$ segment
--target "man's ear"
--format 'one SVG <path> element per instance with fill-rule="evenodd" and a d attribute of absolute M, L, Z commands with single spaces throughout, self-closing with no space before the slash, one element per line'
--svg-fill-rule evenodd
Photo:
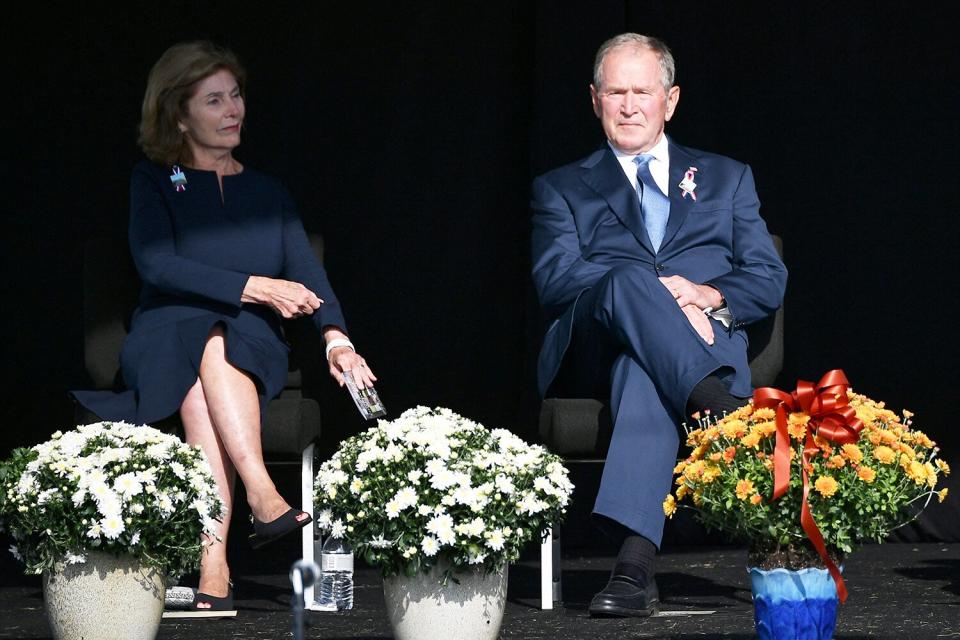
<path fill-rule="evenodd" d="M 591 83 L 589 86 L 592 104 L 595 115 L 600 119 L 602 112 L 600 104 L 600 97 L 594 85 Z"/>
<path fill-rule="evenodd" d="M 667 94 L 667 101 L 664 121 L 669 121 L 673 115 L 679 100 L 680 94 L 680 87 L 676 85 L 672 86 Z"/>

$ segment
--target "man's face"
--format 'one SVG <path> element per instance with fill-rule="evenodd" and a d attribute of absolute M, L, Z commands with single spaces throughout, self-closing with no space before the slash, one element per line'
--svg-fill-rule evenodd
<path fill-rule="evenodd" d="M 664 129 L 665 122 L 670 120 L 679 98 L 679 87 L 673 86 L 667 93 L 663 87 L 657 55 L 652 50 L 624 46 L 607 53 L 602 64 L 602 87 L 594 87 L 591 83 L 590 90 L 594 111 L 601 122 L 608 140 L 623 152 L 630 154 L 639 154 L 647 151 L 657 143 Z"/>

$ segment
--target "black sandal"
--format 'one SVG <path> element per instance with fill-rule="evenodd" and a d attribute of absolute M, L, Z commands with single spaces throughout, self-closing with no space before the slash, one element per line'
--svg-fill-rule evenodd
<path fill-rule="evenodd" d="M 254 533 L 249 536 L 250 545 L 256 550 L 261 547 L 298 530 L 312 522 L 312 517 L 306 512 L 291 508 L 285 513 L 271 522 L 264 523 L 253 518 Z"/>
<path fill-rule="evenodd" d="M 234 596 L 232 582 L 228 587 L 228 594 L 224 597 L 219 597 L 196 591 L 193 601 L 185 610 L 164 611 L 163 618 L 216 618 L 233 617 L 238 614 L 234 606 Z"/>

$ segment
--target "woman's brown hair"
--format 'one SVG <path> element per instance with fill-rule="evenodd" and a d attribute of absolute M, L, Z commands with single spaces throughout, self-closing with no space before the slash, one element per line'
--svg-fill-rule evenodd
<path fill-rule="evenodd" d="M 157 163 L 167 165 L 189 160 L 189 149 L 178 126 L 179 121 L 187 116 L 187 102 L 193 95 L 198 82 L 223 69 L 230 71 L 236 78 L 240 92 L 244 96 L 246 73 L 233 52 L 208 41 L 197 41 L 177 44 L 166 50 L 150 71 L 143 101 L 138 143 L 147 157 Z"/>

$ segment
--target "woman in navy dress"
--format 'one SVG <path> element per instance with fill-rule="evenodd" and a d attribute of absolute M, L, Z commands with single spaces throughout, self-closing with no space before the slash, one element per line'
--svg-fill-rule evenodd
<path fill-rule="evenodd" d="M 255 544 L 267 542 L 309 523 L 309 515 L 290 506 L 277 491 L 264 466 L 260 442 L 261 417 L 266 404 L 282 389 L 287 373 L 287 347 L 281 333 L 280 319 L 309 315 L 326 340 L 330 374 L 342 385 L 344 371 L 351 370 L 359 386 L 372 386 L 376 378 L 349 341 L 342 312 L 323 269 L 311 249 L 290 195 L 278 180 L 243 165 L 232 156 L 240 142 L 244 116 L 244 72 L 233 53 L 204 41 L 175 45 L 163 54 L 151 71 L 143 103 L 139 142 L 148 159 L 135 166 L 131 182 L 130 247 L 144 288 L 121 354 L 121 369 L 129 392 L 112 395 L 75 393 L 78 400 L 102 418 L 149 424 L 179 412 L 187 442 L 200 445 L 209 459 L 223 499 L 230 508 L 236 475 L 242 479 L 254 519 Z M 196 610 L 233 610 L 226 550 L 229 514 L 218 531 L 222 542 L 207 547 L 202 560 Z"/>

